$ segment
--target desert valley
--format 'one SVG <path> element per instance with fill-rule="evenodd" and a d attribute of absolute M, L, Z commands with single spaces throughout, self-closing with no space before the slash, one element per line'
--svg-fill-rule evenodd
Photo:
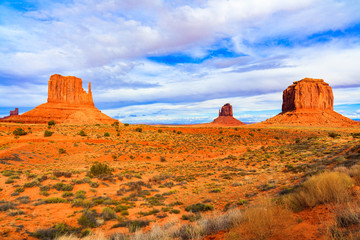
<path fill-rule="evenodd" d="M 16 111 L 0 121 L 0 239 L 208 239 L 358 239 L 360 235 L 360 162 L 360 123 L 349 119 L 333 111 L 334 98 L 331 87 L 321 79 L 306 79 L 296 82 L 284 91 L 282 112 L 276 116 L 263 122 L 247 125 L 234 118 L 231 104 L 225 104 L 219 112 L 219 116 L 211 123 L 195 125 L 129 125 L 110 118 L 95 108 L 90 89 L 86 93 L 82 88 L 82 82 L 80 78 L 54 75 L 49 80 L 48 101 L 32 110 L 18 116 Z"/>

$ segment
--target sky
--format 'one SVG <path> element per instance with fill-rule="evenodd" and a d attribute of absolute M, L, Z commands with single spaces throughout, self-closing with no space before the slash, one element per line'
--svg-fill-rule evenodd
<path fill-rule="evenodd" d="M 92 82 L 92 89 L 95 106 L 108 115 L 126 123 L 139 123 L 188 124 L 209 122 L 217 117 L 219 108 L 228 102 L 232 104 L 235 117 L 244 122 L 257 122 L 265 120 L 281 112 L 282 91 L 294 82 L 307 77 L 324 79 L 334 89 L 334 110 L 353 119 L 360 119 L 360 0 L 159 0 L 7 0 L 0 0 L 0 116 L 8 115 L 10 110 L 19 107 L 21 114 L 47 101 L 47 82 L 52 74 L 82 77 L 85 90 L 88 82 Z"/>

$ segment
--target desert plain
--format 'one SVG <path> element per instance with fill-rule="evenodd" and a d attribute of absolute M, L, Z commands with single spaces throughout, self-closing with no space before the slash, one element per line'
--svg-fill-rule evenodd
<path fill-rule="evenodd" d="M 0 235 L 2 239 L 53 239 L 65 234 L 74 239 L 88 235 L 94 239 L 125 239 L 129 237 L 140 239 L 165 239 L 170 236 L 179 239 L 335 239 L 339 236 L 357 238 L 359 234 L 359 214 L 360 166 L 357 161 L 360 155 L 359 127 L 338 128 L 285 126 L 267 126 L 256 124 L 234 127 L 135 125 L 115 123 L 111 124 L 80 125 L 0 123 L 0 130 L 0 211 Z M 331 175 L 335 173 L 336 177 L 322 184 L 335 184 L 340 192 L 328 193 L 337 195 L 325 199 L 300 202 L 286 200 L 303 189 L 303 185 L 313 176 Z M 153 232 L 163 232 L 162 238 L 150 238 Z M 22 128 L 27 135 L 14 135 L 14 130 Z M 353 218 L 342 217 L 349 213 Z M 344 190 L 339 186 L 345 181 Z"/>

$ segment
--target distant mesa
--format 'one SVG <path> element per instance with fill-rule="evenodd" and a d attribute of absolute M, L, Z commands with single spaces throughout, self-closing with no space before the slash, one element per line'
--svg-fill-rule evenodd
<path fill-rule="evenodd" d="M 94 106 L 91 89 L 91 83 L 89 83 L 89 89 L 87 93 L 82 87 L 82 79 L 72 76 L 63 76 L 56 74 L 51 76 L 48 85 L 48 97 L 47 102 L 36 107 L 36 108 L 18 116 L 14 115 L 0 121 L 7 122 L 36 123 L 46 123 L 51 120 L 53 120 L 57 123 L 70 124 L 89 124 L 106 123 L 110 124 L 117 121 L 104 114 Z"/>
<path fill-rule="evenodd" d="M 231 103 L 226 103 L 219 111 L 219 117 L 213 120 L 212 124 L 226 125 L 230 126 L 234 126 L 245 125 L 244 123 L 238 120 L 233 117 L 233 112 L 232 105 L 229 104 Z"/>
<path fill-rule="evenodd" d="M 11 110 L 10 113 L 10 115 L 8 116 L 6 116 L 2 118 L 0 118 L 0 121 L 3 120 L 10 118 L 11 116 L 15 116 L 19 115 L 19 108 L 15 108 L 15 110 Z"/>
<path fill-rule="evenodd" d="M 333 106 L 334 99 L 332 89 L 323 79 L 316 79 L 306 78 L 299 81 L 296 81 L 285 90 L 283 92 L 283 97 L 282 112 L 279 114 L 263 122 L 264 124 L 281 125 L 315 126 L 329 126 L 333 127 L 352 126 L 358 123 L 334 111 Z"/>

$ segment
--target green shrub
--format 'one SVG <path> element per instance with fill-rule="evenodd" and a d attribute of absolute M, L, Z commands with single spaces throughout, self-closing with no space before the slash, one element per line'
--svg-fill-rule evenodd
<path fill-rule="evenodd" d="M 334 138 L 340 137 L 340 134 L 333 132 L 329 132 L 328 135 L 329 137 Z"/>
<path fill-rule="evenodd" d="M 52 136 L 54 132 L 53 132 L 46 130 L 45 129 L 44 136 L 44 137 L 48 137 Z"/>
<path fill-rule="evenodd" d="M 50 120 L 48 123 L 49 128 L 50 127 L 55 126 L 55 121 L 54 120 Z"/>
<path fill-rule="evenodd" d="M 128 123 L 124 123 L 124 126 L 127 127 L 130 125 Z"/>
<path fill-rule="evenodd" d="M 134 130 L 137 132 L 142 132 L 142 128 L 139 127 Z"/>
<path fill-rule="evenodd" d="M 83 136 L 87 136 L 85 132 L 83 131 L 85 130 L 81 130 L 78 134 L 78 135 Z"/>
<path fill-rule="evenodd" d="M 104 137 L 110 137 L 110 134 L 107 132 L 105 132 L 104 135 Z"/>
<path fill-rule="evenodd" d="M 66 203 L 67 201 L 66 199 L 58 197 L 51 197 L 53 198 L 49 198 L 43 199 L 44 202 L 48 204 L 61 203 Z"/>
<path fill-rule="evenodd" d="M 73 190 L 73 186 L 69 184 L 65 184 L 61 182 L 59 182 L 55 184 L 51 187 L 55 188 L 58 191 L 71 191 Z"/>
<path fill-rule="evenodd" d="M 198 203 L 196 204 L 190 205 L 185 208 L 185 210 L 189 212 L 190 211 L 194 213 L 208 211 L 213 211 L 214 209 L 214 207 L 212 205 L 200 203 Z"/>
<path fill-rule="evenodd" d="M 105 221 L 107 220 L 116 219 L 117 217 L 117 216 L 114 210 L 108 207 L 106 207 L 102 209 L 102 216 Z"/>
<path fill-rule="evenodd" d="M 89 228 L 87 227 L 93 228 L 97 227 L 96 218 L 96 213 L 92 212 L 94 211 L 85 210 L 82 214 L 81 216 L 78 220 L 79 225 L 80 225 L 85 228 Z"/>
<path fill-rule="evenodd" d="M 18 136 L 26 135 L 28 133 L 26 131 L 21 128 L 18 128 L 13 131 L 13 135 Z"/>
<path fill-rule="evenodd" d="M 66 152 L 66 150 L 62 148 L 61 148 L 57 151 L 59 151 L 59 154 L 65 154 Z"/>
<path fill-rule="evenodd" d="M 62 195 L 63 198 L 72 197 L 74 194 L 71 192 L 64 192 Z"/>
<path fill-rule="evenodd" d="M 25 188 L 29 188 L 34 187 L 39 185 L 39 182 L 35 180 L 35 181 L 25 183 L 23 186 Z"/>
<path fill-rule="evenodd" d="M 111 174 L 112 170 L 107 164 L 98 162 L 96 162 L 91 166 L 90 170 L 90 174 L 94 176 L 97 176 L 105 174 Z"/>
<path fill-rule="evenodd" d="M 72 207 L 82 207 L 86 209 L 88 209 L 94 206 L 95 205 L 91 200 L 85 199 L 75 199 L 72 203 Z"/>

